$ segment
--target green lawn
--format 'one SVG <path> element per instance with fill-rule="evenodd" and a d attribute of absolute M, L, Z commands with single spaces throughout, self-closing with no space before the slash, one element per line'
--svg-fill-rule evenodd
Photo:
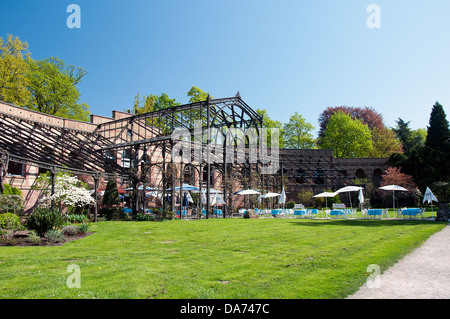
<path fill-rule="evenodd" d="M 366 269 L 369 264 L 378 264 L 383 271 L 426 240 L 429 236 L 443 228 L 445 224 L 426 221 L 342 220 L 276 219 L 217 219 L 189 221 L 143 222 L 102 222 L 92 225 L 90 229 L 96 233 L 80 240 L 53 247 L 0 247 L 0 298 L 227 298 L 231 299 L 246 298 L 264 299 L 271 298 L 344 298 L 358 289 L 367 279 Z M 72 264 L 79 265 L 81 272 L 81 288 L 68 288 L 66 282 L 69 275 L 66 268 Z"/>

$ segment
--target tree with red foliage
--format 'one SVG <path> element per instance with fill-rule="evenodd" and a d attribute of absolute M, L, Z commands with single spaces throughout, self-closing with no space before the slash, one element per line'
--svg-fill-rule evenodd
<path fill-rule="evenodd" d="M 415 184 L 412 176 L 402 173 L 401 172 L 400 168 L 394 167 L 389 167 L 381 177 L 382 177 L 382 179 L 381 186 L 392 185 L 396 185 L 401 186 L 409 190 L 409 191 L 413 191 L 417 188 L 416 184 Z"/>

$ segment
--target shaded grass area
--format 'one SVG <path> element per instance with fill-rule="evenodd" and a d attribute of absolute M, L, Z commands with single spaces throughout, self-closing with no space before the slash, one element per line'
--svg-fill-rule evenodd
<path fill-rule="evenodd" d="M 211 220 L 153 222 L 101 222 L 90 227 L 95 233 L 85 238 L 56 247 L 0 247 L 0 298 L 195 298 L 199 299 L 220 298 L 236 299 L 245 298 L 265 299 L 270 298 L 344 298 L 358 289 L 367 279 L 367 267 L 371 264 L 378 264 L 383 271 L 425 241 L 429 236 L 443 228 L 446 224 L 426 221 L 266 219 L 211 219 Z M 80 266 L 81 288 L 68 288 L 66 282 L 71 273 L 67 272 L 67 267 L 73 264 Z"/>

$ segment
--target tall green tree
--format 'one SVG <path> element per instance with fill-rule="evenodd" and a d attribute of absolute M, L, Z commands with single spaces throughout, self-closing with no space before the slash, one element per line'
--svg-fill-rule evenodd
<path fill-rule="evenodd" d="M 31 99 L 28 105 L 29 108 L 37 111 L 57 116 L 78 120 L 88 121 L 90 116 L 89 107 L 86 103 L 79 103 L 80 93 L 77 85 L 87 73 L 84 69 L 70 65 L 65 64 L 65 62 L 57 58 L 53 57 L 47 59 L 35 61 L 30 59 L 28 63 L 30 70 L 28 88 L 31 94 Z"/>
<path fill-rule="evenodd" d="M 133 102 L 133 111 L 132 109 L 133 114 L 142 114 L 156 111 L 176 106 L 181 105 L 175 98 L 171 99 L 167 93 L 163 93 L 159 96 L 154 94 L 144 95 L 141 100 L 140 93 L 137 93 Z"/>
<path fill-rule="evenodd" d="M 410 121 L 406 122 L 400 118 L 396 121 L 397 125 L 396 128 L 393 129 L 398 139 L 402 144 L 403 152 L 406 157 L 409 157 L 413 152 L 417 152 L 424 145 L 425 139 L 423 130 L 419 130 L 415 131 L 409 127 Z"/>
<path fill-rule="evenodd" d="M 425 144 L 426 147 L 429 147 L 439 151 L 450 152 L 450 136 L 449 123 L 447 119 L 446 120 L 446 115 L 442 105 L 436 102 L 433 107 L 430 116 L 429 125 L 427 128 L 427 134 Z"/>
<path fill-rule="evenodd" d="M 311 124 L 306 121 L 298 112 L 295 112 L 290 118 L 289 122 L 285 124 L 283 128 L 284 132 L 284 142 L 286 148 L 299 149 L 310 149 L 315 147 L 316 142 L 311 132 L 314 128 Z"/>
<path fill-rule="evenodd" d="M 373 148 L 371 132 L 367 125 L 363 124 L 360 120 L 352 119 L 351 116 L 341 111 L 339 111 L 330 117 L 328 124 L 323 136 L 321 146 L 322 149 L 329 149 L 333 150 L 334 156 L 338 158 L 349 157 L 368 157 Z"/>
<path fill-rule="evenodd" d="M 422 188 L 424 188 L 426 183 L 428 185 L 439 181 L 447 183 L 450 179 L 450 136 L 449 123 L 446 118 L 446 115 L 441 104 L 436 102 L 433 107 L 430 116 L 429 125 L 427 128 L 427 135 L 425 143 L 421 153 L 422 161 L 422 171 L 423 175 L 419 176 Z"/>
<path fill-rule="evenodd" d="M 28 42 L 22 42 L 19 38 L 9 34 L 5 42 L 0 36 L 0 100 L 9 103 L 19 106 L 24 106 L 28 104 L 31 95 L 28 89 L 27 90 L 28 84 L 29 66 L 27 62 L 30 58 L 30 54 L 28 50 Z"/>
<path fill-rule="evenodd" d="M 154 111 L 154 107 L 155 101 L 156 96 L 151 94 L 145 96 L 141 99 L 140 93 L 137 93 L 134 100 L 133 105 L 132 113 L 137 115 L 138 114 L 143 114 L 147 113 L 152 112 Z"/>
<path fill-rule="evenodd" d="M 199 102 L 207 100 L 209 93 L 204 91 L 201 89 L 195 86 L 192 86 L 190 90 L 188 91 L 187 96 L 190 97 L 189 102 L 192 103 Z M 213 99 L 213 96 L 210 95 L 210 99 Z"/>
<path fill-rule="evenodd" d="M 401 145 L 397 139 L 395 134 L 392 134 L 391 129 L 385 126 L 382 115 L 376 111 L 371 107 L 355 107 L 341 106 L 339 107 L 329 107 L 323 111 L 319 117 L 319 127 L 320 125 L 318 144 L 320 143 L 328 124 L 330 117 L 337 112 L 341 111 L 351 116 L 351 118 L 360 120 L 362 123 L 367 125 L 371 132 L 373 149 L 369 155 L 371 157 L 388 157 L 394 153 L 401 153 L 402 151 Z"/>
<path fill-rule="evenodd" d="M 284 132 L 283 125 L 280 121 L 272 120 L 265 109 L 256 109 L 256 111 L 262 118 L 263 116 L 263 128 L 267 128 L 267 140 L 268 144 L 267 145 L 268 147 L 272 147 L 272 134 L 271 129 L 275 129 L 278 130 L 278 135 L 279 139 L 278 144 L 279 148 L 283 148 L 285 147 L 284 138 Z"/>
<path fill-rule="evenodd" d="M 396 134 L 393 130 L 386 127 L 380 128 L 376 127 L 371 130 L 372 136 L 372 140 L 373 148 L 369 155 L 371 157 L 382 158 L 386 158 L 390 157 L 393 153 L 402 153 L 403 151 L 401 142 L 396 138 Z"/>
<path fill-rule="evenodd" d="M 432 109 L 429 122 L 426 133 L 421 129 L 414 131 L 409 128 L 409 123 L 399 119 L 396 131 L 397 135 L 406 149 L 404 154 L 394 154 L 390 159 L 391 163 L 397 167 L 401 167 L 402 172 L 413 176 L 420 189 L 424 191 L 426 187 L 440 181 L 447 182 L 450 178 L 450 171 L 449 124 L 442 106 L 437 101 Z"/>
<path fill-rule="evenodd" d="M 106 186 L 104 195 L 102 201 L 102 205 L 116 205 L 120 204 L 120 196 L 118 192 L 117 183 L 113 180 L 109 180 Z"/>

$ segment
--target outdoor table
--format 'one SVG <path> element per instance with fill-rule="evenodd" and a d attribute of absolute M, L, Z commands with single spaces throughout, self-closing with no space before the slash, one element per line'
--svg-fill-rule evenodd
<path fill-rule="evenodd" d="M 276 216 L 274 215 L 281 214 L 282 213 L 282 209 L 274 209 L 271 211 L 272 215 L 273 215 Z"/>
<path fill-rule="evenodd" d="M 330 211 L 330 216 L 345 216 L 346 214 L 345 210 L 338 210 L 334 209 Z"/>
<path fill-rule="evenodd" d="M 420 208 L 409 208 L 402 210 L 401 213 L 403 216 L 411 216 L 409 217 L 415 216 L 419 214 L 420 214 Z"/>
<path fill-rule="evenodd" d="M 375 216 L 382 215 L 383 212 L 382 209 L 369 209 L 368 211 L 368 215 Z"/>
<path fill-rule="evenodd" d="M 294 216 L 299 216 L 306 215 L 307 211 L 305 210 L 294 210 Z"/>

